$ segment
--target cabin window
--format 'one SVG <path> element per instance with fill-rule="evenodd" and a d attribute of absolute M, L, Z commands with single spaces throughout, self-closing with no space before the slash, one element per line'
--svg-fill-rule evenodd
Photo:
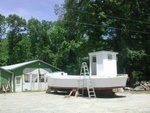
<path fill-rule="evenodd" d="M 108 56 L 107 54 L 108 60 L 112 60 L 112 54 L 108 54 Z"/>
<path fill-rule="evenodd" d="M 96 56 L 94 56 L 92 60 L 94 60 L 92 61 L 96 63 Z"/>
<path fill-rule="evenodd" d="M 24 82 L 30 82 L 30 75 L 28 74 L 24 74 Z"/>
<path fill-rule="evenodd" d="M 39 82 L 44 82 L 44 74 L 39 74 Z"/>

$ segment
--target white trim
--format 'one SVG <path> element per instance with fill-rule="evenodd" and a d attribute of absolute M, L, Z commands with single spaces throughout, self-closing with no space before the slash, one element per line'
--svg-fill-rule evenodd
<path fill-rule="evenodd" d="M 1 86 L 1 69 L 0 71 L 0 88 Z"/>
<path fill-rule="evenodd" d="M 12 74 L 11 79 L 11 89 L 13 93 L 14 91 L 14 74 Z"/>
<path fill-rule="evenodd" d="M 90 57 L 92 55 L 102 54 L 106 53 L 104 54 L 118 54 L 118 52 L 105 51 L 99 51 L 95 52 L 92 52 L 88 53 Z"/>

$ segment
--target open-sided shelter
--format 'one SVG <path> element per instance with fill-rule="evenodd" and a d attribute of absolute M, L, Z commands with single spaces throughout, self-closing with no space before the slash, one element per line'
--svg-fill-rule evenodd
<path fill-rule="evenodd" d="M 11 87 L 12 76 L 12 72 L 9 71 L 2 68 L 0 68 L 0 92 L 4 91 L 4 92 L 12 90 L 11 89 L 11 88 L 10 85 Z"/>
<path fill-rule="evenodd" d="M 47 88 L 47 74 L 51 74 L 49 73 L 60 71 L 60 69 L 49 64 L 43 61 L 39 60 L 34 60 L 32 61 L 21 63 L 16 64 L 7 66 L 2 66 L 1 69 L 5 70 L 11 73 L 12 78 L 11 81 L 11 85 L 12 91 L 18 92 L 32 90 L 46 90 Z M 5 76 L 7 76 L 6 74 Z"/>

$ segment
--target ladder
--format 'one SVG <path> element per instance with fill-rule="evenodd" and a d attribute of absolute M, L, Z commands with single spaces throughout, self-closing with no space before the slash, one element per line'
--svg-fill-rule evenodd
<path fill-rule="evenodd" d="M 94 97 L 92 98 L 96 98 L 96 96 L 92 81 L 91 77 L 89 76 L 89 72 L 88 67 L 86 62 L 83 62 L 81 66 L 80 75 L 78 83 L 78 90 L 77 90 L 79 94 L 79 88 L 80 89 L 82 89 L 82 94 L 79 95 L 82 95 L 83 97 L 84 91 L 84 86 L 86 86 L 88 94 L 89 99 L 90 98 Z M 81 76 L 83 76 L 82 80 L 81 77 Z M 88 75 L 89 78 L 87 78 Z"/>
<path fill-rule="evenodd" d="M 91 97 L 96 98 L 96 96 L 95 92 L 91 78 L 89 76 L 89 80 L 87 80 L 87 89 L 89 98 L 93 98 Z"/>

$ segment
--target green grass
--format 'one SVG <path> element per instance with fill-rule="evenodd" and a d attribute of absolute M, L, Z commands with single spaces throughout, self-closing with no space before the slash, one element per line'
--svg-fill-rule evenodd
<path fill-rule="evenodd" d="M 132 91 L 129 93 L 134 94 L 150 94 L 150 91 Z"/>

